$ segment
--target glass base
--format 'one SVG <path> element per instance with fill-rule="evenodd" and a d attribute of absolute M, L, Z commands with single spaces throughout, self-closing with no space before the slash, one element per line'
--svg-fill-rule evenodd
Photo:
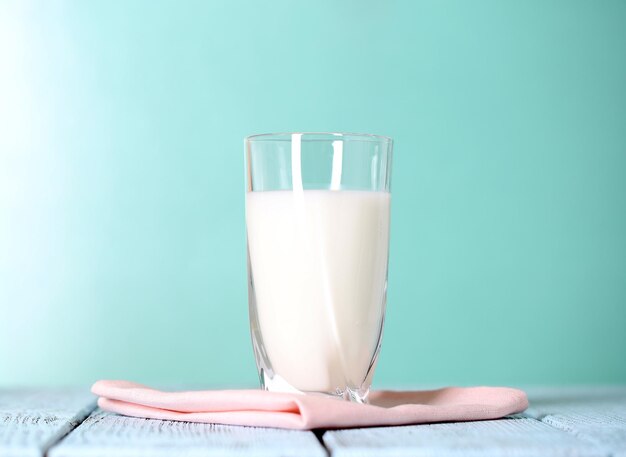
<path fill-rule="evenodd" d="M 338 388 L 334 391 L 327 392 L 313 391 L 305 391 L 297 389 L 291 385 L 283 378 L 277 374 L 269 375 L 271 374 L 261 368 L 260 373 L 261 387 L 265 390 L 275 392 L 294 393 L 312 395 L 316 395 L 363 404 L 368 404 L 369 387 L 365 388 L 362 387 L 357 389 L 349 387 L 342 388 Z"/>

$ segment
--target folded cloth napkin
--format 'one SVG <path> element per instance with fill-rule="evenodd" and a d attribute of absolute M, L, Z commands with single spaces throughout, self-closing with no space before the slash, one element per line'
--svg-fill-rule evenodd
<path fill-rule="evenodd" d="M 425 391 L 374 391 L 369 396 L 370 404 L 364 405 L 322 396 L 271 392 L 260 390 L 228 390 L 165 392 L 127 381 L 113 381 L 101 380 L 92 385 L 92 392 L 99 396 L 98 405 L 104 410 L 130 416 L 158 419 L 236 425 L 273 427 L 304 430 L 322 428 L 337 428 L 413 424 L 449 421 L 464 421 L 494 419 L 525 410 L 529 404 L 525 393 L 516 389 L 500 387 L 476 387 L 462 388 L 454 387 Z"/>

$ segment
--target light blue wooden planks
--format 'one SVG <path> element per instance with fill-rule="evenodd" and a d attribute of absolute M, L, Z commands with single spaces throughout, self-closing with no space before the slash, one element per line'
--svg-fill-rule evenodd
<path fill-rule="evenodd" d="M 186 457 L 240 457 L 244 456 L 321 457 L 328 455 L 312 432 L 262 428 L 218 425 L 134 418 L 107 413 L 97 409 L 64 440 L 50 450 L 49 457 Z"/>
<path fill-rule="evenodd" d="M 323 436 L 323 441 L 334 457 L 438 457 L 509 456 L 524 457 L 547 456 L 545 457 L 562 456 L 598 457 L 607 456 L 601 450 L 570 435 L 531 418 L 513 418 L 490 421 L 451 423 L 332 431 L 326 432 Z"/>
<path fill-rule="evenodd" d="M 0 457 L 42 457 L 50 447 L 80 423 L 95 407 L 95 399 L 88 390 L 52 389 L 39 390 L 27 389 L 8 389 L 0 391 Z"/>
<path fill-rule="evenodd" d="M 131 456 L 144 457 L 201 457 L 284 456 L 323 457 L 327 452 L 313 433 L 264 428 L 240 427 L 131 418 L 94 410 L 94 399 L 87 390 L 20 390 L 0 390 L 0 457 L 69 457 Z M 626 387 L 589 387 L 528 389 L 531 405 L 525 414 L 497 421 L 490 421 L 328 431 L 323 436 L 323 442 L 335 457 L 436 456 L 587 456 L 626 457 Z"/>
<path fill-rule="evenodd" d="M 526 413 L 528 417 L 533 417 L 551 426 L 568 433 L 588 443 L 592 443 L 605 451 L 613 457 L 626 457 L 626 386 L 611 386 L 597 387 L 577 387 L 529 389 L 530 407 Z"/>

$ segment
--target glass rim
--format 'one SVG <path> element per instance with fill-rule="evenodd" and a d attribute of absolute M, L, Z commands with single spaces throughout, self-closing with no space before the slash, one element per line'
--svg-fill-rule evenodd
<path fill-rule="evenodd" d="M 305 142 L 310 141 L 332 141 L 341 138 L 349 140 L 376 142 L 393 143 L 393 139 L 390 137 L 381 135 L 364 133 L 344 132 L 277 132 L 275 133 L 265 133 L 249 135 L 243 138 L 245 142 L 264 141 L 291 141 L 292 135 L 297 134 L 302 135 L 301 141 Z M 310 135 L 324 136 L 328 138 L 305 138 Z"/>

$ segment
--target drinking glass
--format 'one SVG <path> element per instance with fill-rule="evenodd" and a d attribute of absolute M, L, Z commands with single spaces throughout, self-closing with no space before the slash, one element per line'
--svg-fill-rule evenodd
<path fill-rule="evenodd" d="M 361 403 L 366 403 L 380 348 L 386 304 L 389 235 L 392 140 L 384 136 L 346 133 L 280 133 L 248 136 L 245 140 L 246 177 L 246 219 L 248 250 L 249 310 L 252 342 L 262 389 L 273 391 L 325 394 Z"/>

